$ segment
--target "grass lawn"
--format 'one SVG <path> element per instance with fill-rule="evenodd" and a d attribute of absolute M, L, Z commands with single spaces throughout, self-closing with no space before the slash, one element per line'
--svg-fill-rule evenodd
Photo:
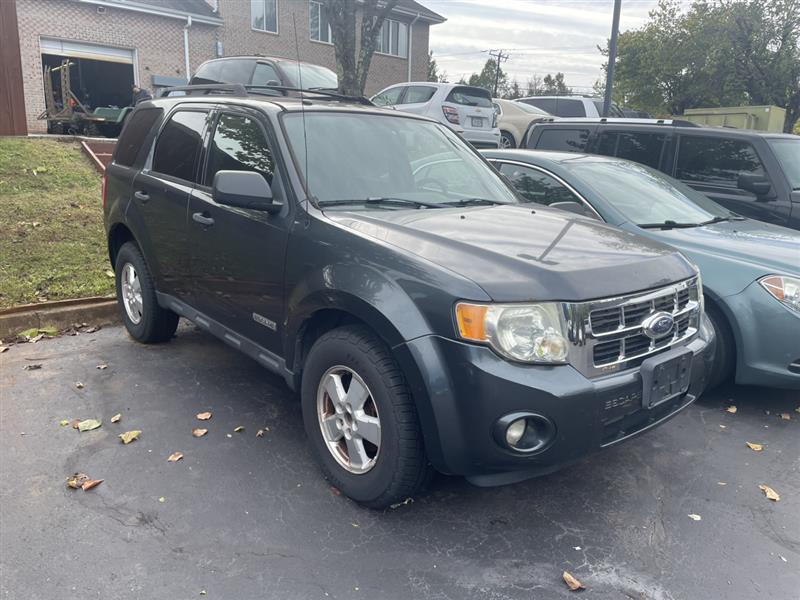
<path fill-rule="evenodd" d="M 52 140 L 0 137 L 0 308 L 45 300 L 69 299 L 113 293 L 113 279 L 106 274 L 109 265 L 102 221 L 101 178 L 77 143 Z"/>

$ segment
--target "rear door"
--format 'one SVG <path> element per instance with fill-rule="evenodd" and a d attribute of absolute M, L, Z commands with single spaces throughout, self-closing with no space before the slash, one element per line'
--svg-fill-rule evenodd
<path fill-rule="evenodd" d="M 493 129 L 494 121 L 494 109 L 491 94 L 485 89 L 469 86 L 456 86 L 449 93 L 442 104 L 442 108 L 446 115 L 448 111 L 454 111 L 454 114 L 458 114 L 460 127 L 465 130 L 465 137 L 469 138 L 468 131 L 475 131 L 489 132 Z"/>
<path fill-rule="evenodd" d="M 258 111 L 225 104 L 216 115 L 205 155 L 205 164 L 201 181 L 191 196 L 189 211 L 189 243 L 191 250 L 191 271 L 196 299 L 195 308 L 228 328 L 277 354 L 282 352 L 279 340 L 282 325 L 283 305 L 283 276 L 290 215 L 282 178 L 272 151 L 274 139 L 265 118 Z M 271 186 L 275 202 L 284 205 L 280 214 L 271 215 L 260 211 L 216 204 L 211 196 L 214 176 L 218 170 L 254 171 L 260 173 Z"/>
<path fill-rule="evenodd" d="M 401 103 L 395 105 L 395 108 L 402 111 L 431 116 L 437 119 L 442 119 L 442 114 L 432 115 L 428 112 L 432 109 L 429 104 L 438 89 L 434 86 L 412 85 L 406 87 Z"/>
<path fill-rule="evenodd" d="M 534 149 L 574 152 L 587 152 L 590 137 L 595 127 L 567 127 L 544 125 L 535 125 L 528 140 L 528 148 Z"/>
<path fill-rule="evenodd" d="M 375 105 L 383 107 L 394 107 L 402 102 L 402 99 L 406 86 L 402 85 L 391 87 L 384 90 L 372 98 L 372 101 Z"/>
<path fill-rule="evenodd" d="M 672 136 L 670 131 L 657 132 L 628 130 L 620 131 L 600 126 L 599 132 L 591 146 L 591 153 L 621 158 L 646 165 L 655 169 L 659 169 L 668 164 L 670 169 L 672 162 L 670 143 Z"/>
<path fill-rule="evenodd" d="M 152 152 L 143 169 L 135 178 L 133 188 L 132 207 L 129 211 L 132 220 L 138 221 L 134 230 L 140 237 L 146 258 L 156 280 L 156 286 L 159 291 L 184 299 L 190 298 L 189 259 L 187 248 L 187 212 L 189 197 L 197 179 L 202 143 L 211 106 L 178 107 L 168 116 L 158 135 Z"/>

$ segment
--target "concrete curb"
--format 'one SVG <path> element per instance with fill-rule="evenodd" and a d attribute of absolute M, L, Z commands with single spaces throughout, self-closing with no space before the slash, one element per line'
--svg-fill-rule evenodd
<path fill-rule="evenodd" d="M 89 298 L 49 302 L 25 305 L 0 310 L 0 339 L 11 341 L 22 331 L 32 328 L 53 327 L 60 330 L 67 328 L 77 323 L 87 323 L 95 326 L 114 324 L 120 322 L 119 310 L 116 300 L 112 297 L 93 297 Z"/>

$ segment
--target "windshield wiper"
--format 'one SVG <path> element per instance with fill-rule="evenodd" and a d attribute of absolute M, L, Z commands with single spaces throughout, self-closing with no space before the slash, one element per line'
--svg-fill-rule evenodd
<path fill-rule="evenodd" d="M 478 197 L 468 198 L 452 201 L 441 203 L 448 206 L 458 206 L 481 205 L 503 205 L 509 203 Z"/>
<path fill-rule="evenodd" d="M 316 202 L 319 207 L 330 206 L 337 206 L 358 204 L 373 205 L 385 205 L 408 206 L 432 208 L 442 208 L 442 204 L 432 203 L 397 197 L 367 197 L 369 198 L 357 199 L 329 200 L 321 200 Z"/>
<path fill-rule="evenodd" d="M 666 220 L 660 223 L 651 223 L 637 224 L 638 227 L 646 229 L 654 228 L 655 229 L 664 229 L 685 228 L 689 228 L 701 226 L 704 223 L 681 223 L 671 220 Z"/>

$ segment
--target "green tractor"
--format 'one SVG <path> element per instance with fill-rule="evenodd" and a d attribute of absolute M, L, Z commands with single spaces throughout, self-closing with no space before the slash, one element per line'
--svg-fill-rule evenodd
<path fill-rule="evenodd" d="M 59 67 L 45 66 L 43 76 L 46 110 L 37 117 L 48 122 L 48 132 L 58 134 L 81 135 L 95 137 L 118 137 L 127 116 L 134 108 L 130 106 L 122 108 L 100 107 L 90 111 L 71 90 L 70 69 L 75 64 L 65 58 Z M 53 85 L 53 74 L 60 75 L 59 97 L 56 97 Z"/>

